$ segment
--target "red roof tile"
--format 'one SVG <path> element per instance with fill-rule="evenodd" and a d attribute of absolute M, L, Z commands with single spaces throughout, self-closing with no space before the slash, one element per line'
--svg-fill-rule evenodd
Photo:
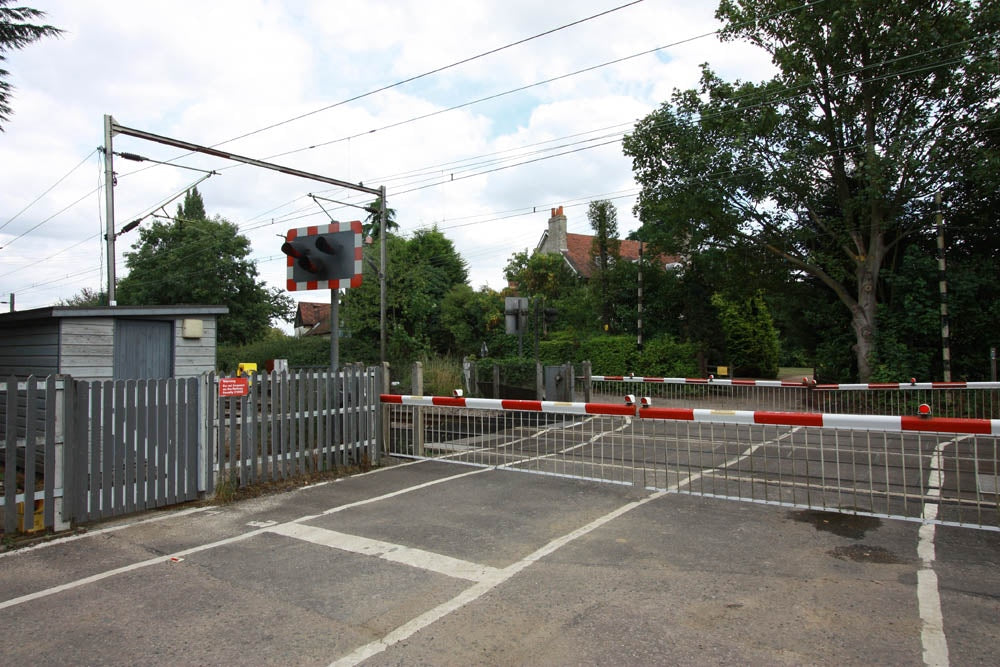
<path fill-rule="evenodd" d="M 591 252 L 594 236 L 566 233 L 568 250 L 562 253 L 572 267 L 581 277 L 590 279 L 596 267 Z M 622 260 L 634 262 L 639 260 L 640 242 L 626 239 L 619 241 L 619 255 Z M 664 255 L 660 255 L 658 259 L 665 265 L 666 264 L 678 261 L 676 257 Z"/>
<path fill-rule="evenodd" d="M 331 306 L 329 303 L 305 302 L 299 302 L 295 319 L 295 327 L 312 327 L 324 322 L 329 322 Z"/>

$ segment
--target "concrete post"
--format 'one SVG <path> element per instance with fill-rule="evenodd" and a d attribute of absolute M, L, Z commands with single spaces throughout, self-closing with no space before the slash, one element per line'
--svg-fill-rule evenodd
<path fill-rule="evenodd" d="M 418 396 L 423 396 L 423 383 L 422 362 L 417 361 L 413 364 L 411 376 L 411 395 Z"/>

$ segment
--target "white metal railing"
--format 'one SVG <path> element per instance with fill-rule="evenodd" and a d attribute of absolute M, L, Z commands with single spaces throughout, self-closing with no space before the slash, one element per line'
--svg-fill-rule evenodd
<path fill-rule="evenodd" d="M 399 457 L 430 458 L 472 465 L 531 472 L 778 505 L 1000 530 L 1000 507 L 997 494 L 1000 465 L 1000 420 L 701 409 L 614 404 L 595 404 L 382 395 L 385 453 Z"/>
<path fill-rule="evenodd" d="M 916 414 L 919 405 L 926 403 L 937 416 L 983 419 L 1000 419 L 1000 382 L 922 382 L 851 384 L 817 384 L 806 378 L 794 381 L 721 379 L 711 378 L 670 378 L 593 375 L 590 380 L 591 395 L 595 401 L 618 401 L 624 393 L 649 396 L 661 404 L 681 406 L 688 405 L 720 409 L 757 409 L 881 415 Z"/>

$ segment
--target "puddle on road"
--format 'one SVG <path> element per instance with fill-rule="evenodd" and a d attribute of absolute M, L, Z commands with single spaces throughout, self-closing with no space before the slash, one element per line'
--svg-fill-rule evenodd
<path fill-rule="evenodd" d="M 873 517 L 824 511 L 808 510 L 788 512 L 789 518 L 799 522 L 810 523 L 818 530 L 834 533 L 839 536 L 855 539 L 862 539 L 869 530 L 878 529 L 881 525 L 881 520 Z"/>

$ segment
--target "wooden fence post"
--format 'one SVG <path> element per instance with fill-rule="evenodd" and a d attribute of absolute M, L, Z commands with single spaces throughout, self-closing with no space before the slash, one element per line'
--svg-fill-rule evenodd
<path fill-rule="evenodd" d="M 71 486 L 74 478 L 72 473 L 73 447 L 67 437 L 73 433 L 73 379 L 67 375 L 63 375 L 57 377 L 62 385 L 60 389 L 55 381 L 50 383 L 55 395 L 47 397 L 52 401 L 52 434 L 54 442 L 54 466 L 52 488 L 63 488 L 63 497 L 54 499 L 51 522 L 54 531 L 68 530 L 71 526 L 73 490 Z M 46 509 L 46 523 L 49 524 L 49 509 L 47 504 Z M 46 473 L 46 486 L 50 485 Z"/>

